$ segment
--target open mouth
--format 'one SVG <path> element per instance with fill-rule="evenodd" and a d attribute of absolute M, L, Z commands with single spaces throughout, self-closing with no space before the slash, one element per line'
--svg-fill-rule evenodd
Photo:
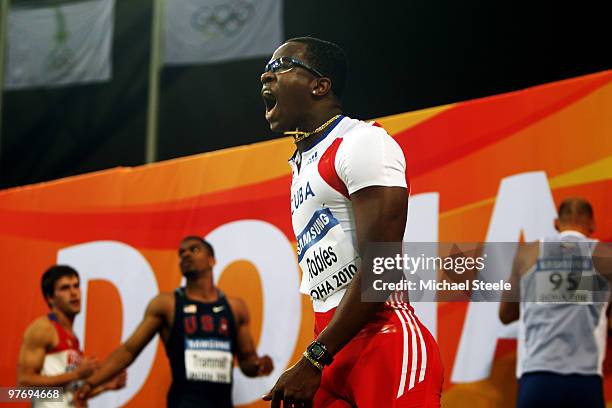
<path fill-rule="evenodd" d="M 267 117 L 276 106 L 277 102 L 275 95 L 268 89 L 264 89 L 262 92 L 262 98 L 263 98 L 266 109 L 266 115 Z"/>

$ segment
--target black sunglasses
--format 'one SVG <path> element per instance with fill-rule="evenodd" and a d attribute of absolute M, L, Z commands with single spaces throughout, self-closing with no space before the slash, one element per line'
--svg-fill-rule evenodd
<path fill-rule="evenodd" d="M 276 59 L 267 63 L 264 69 L 264 72 L 282 73 L 286 72 L 295 67 L 299 67 L 303 68 L 307 70 L 313 74 L 319 77 L 324 77 L 324 75 L 319 71 L 300 61 L 296 59 L 291 57 L 284 56 Z"/>

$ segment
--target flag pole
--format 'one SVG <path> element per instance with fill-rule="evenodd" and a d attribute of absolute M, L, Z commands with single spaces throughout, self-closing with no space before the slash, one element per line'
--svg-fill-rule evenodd
<path fill-rule="evenodd" d="M 157 160 L 158 152 L 158 140 L 157 127 L 158 121 L 160 66 L 161 42 L 161 27 L 163 0 L 152 0 L 152 16 L 151 45 L 149 75 L 149 86 L 147 116 L 147 127 L 145 151 L 145 159 L 146 163 L 151 163 Z"/>
<path fill-rule="evenodd" d="M 10 0 L 0 0 L 0 164 L 2 160 L 2 134 L 3 114 L 2 116 L 3 108 L 4 80 L 5 54 L 7 33 L 7 23 L 10 4 Z"/>

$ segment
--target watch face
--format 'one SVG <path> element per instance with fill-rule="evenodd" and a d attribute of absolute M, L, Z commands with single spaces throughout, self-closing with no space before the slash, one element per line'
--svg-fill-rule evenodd
<path fill-rule="evenodd" d="M 317 359 L 324 355 L 324 350 L 319 344 L 315 343 L 310 346 L 310 351 Z"/>

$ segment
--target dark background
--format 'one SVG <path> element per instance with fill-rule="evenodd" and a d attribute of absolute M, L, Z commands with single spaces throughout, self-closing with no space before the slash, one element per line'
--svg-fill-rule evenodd
<path fill-rule="evenodd" d="M 603 1 L 558 2 L 546 1 L 461 0 L 362 1 L 284 0 L 284 38 L 311 35 L 337 42 L 346 50 L 349 60 L 349 78 L 344 98 L 346 114 L 367 119 L 496 94 L 612 68 L 612 25 Z M 0 170 L 0 189 L 118 166 L 131 166 L 144 164 L 151 20 L 151 0 L 116 0 L 113 48 L 113 77 L 112 82 L 47 90 L 10 91 L 4 93 Z M 268 57 L 236 62 L 199 66 L 166 67 L 162 70 L 158 125 L 159 142 L 158 156 L 161 160 L 276 138 L 268 129 L 260 96 L 259 76 Z"/>

